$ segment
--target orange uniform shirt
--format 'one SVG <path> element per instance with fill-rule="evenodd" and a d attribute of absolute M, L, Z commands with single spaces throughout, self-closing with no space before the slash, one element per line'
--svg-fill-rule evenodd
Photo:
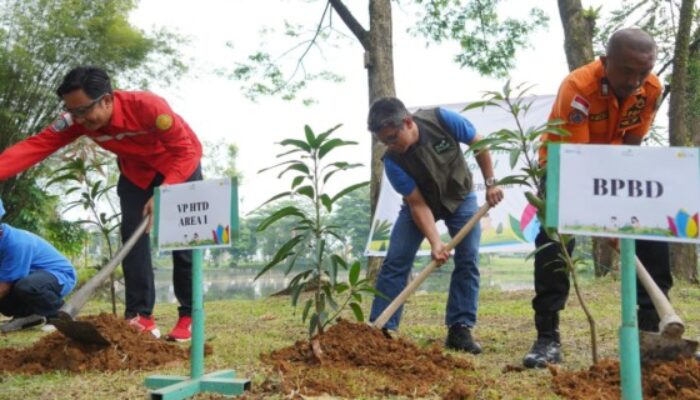
<path fill-rule="evenodd" d="M 645 136 L 650 129 L 662 92 L 662 86 L 656 75 L 650 74 L 636 93 L 625 99 L 621 106 L 607 81 L 602 60 L 596 60 L 570 73 L 562 83 L 548 120 L 562 120 L 566 123 L 559 127 L 571 132 L 569 137 L 547 134 L 542 137 L 542 145 L 539 151 L 540 164 L 546 163 L 546 143 L 553 142 L 603 144 L 622 144 L 625 135 Z"/>
<path fill-rule="evenodd" d="M 166 101 L 157 95 L 147 92 L 114 91 L 113 113 L 109 125 L 97 131 L 91 131 L 73 121 L 69 113 L 63 114 L 56 121 L 39 133 L 10 147 L 0 154 L 0 180 L 8 179 L 41 161 L 62 147 L 85 135 L 101 147 L 117 155 L 120 169 L 123 175 L 136 185 L 144 189 L 148 187 L 158 172 L 165 177 L 164 183 L 171 184 L 184 182 L 192 175 L 199 163 L 202 155 L 202 147 L 197 137 L 189 126 L 178 114 L 174 113 Z"/>

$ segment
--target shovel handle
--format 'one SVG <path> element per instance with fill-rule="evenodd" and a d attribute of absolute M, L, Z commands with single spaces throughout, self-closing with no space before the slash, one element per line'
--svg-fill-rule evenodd
<path fill-rule="evenodd" d="M 661 320 L 659 329 L 662 335 L 675 338 L 681 338 L 684 332 L 684 324 L 680 317 L 678 316 L 667 298 L 654 281 L 638 257 L 636 257 L 636 271 L 639 280 L 649 296 Z"/>
<path fill-rule="evenodd" d="M 433 259 L 421 272 L 418 276 L 409 283 L 404 289 L 387 307 L 373 323 L 375 327 L 381 329 L 395 312 L 428 276 L 435 269 L 440 265 Z M 459 231 L 446 246 L 446 251 L 450 251 L 462 241 L 463 239 L 489 210 L 491 207 L 486 202 L 469 220 Z"/>
<path fill-rule="evenodd" d="M 131 250 L 134 246 L 139 238 L 144 234 L 150 218 L 146 216 L 131 236 L 116 253 L 110 261 L 106 264 L 89 280 L 78 290 L 72 296 L 70 300 L 64 304 L 58 312 L 59 318 L 72 320 L 81 310 L 97 288 L 108 278 Z"/>

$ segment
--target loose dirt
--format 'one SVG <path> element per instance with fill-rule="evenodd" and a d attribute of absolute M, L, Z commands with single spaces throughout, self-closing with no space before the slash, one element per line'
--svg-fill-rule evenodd
<path fill-rule="evenodd" d="M 320 339 L 323 356 L 320 362 L 313 355 L 308 341 L 298 341 L 292 346 L 260 356 L 264 362 L 272 366 L 278 373 L 277 381 L 268 380 L 262 386 L 265 390 L 294 395 L 332 395 L 345 397 L 402 395 L 411 397 L 438 396 L 452 399 L 471 398 L 484 383 L 468 373 L 474 369 L 472 363 L 467 359 L 444 354 L 441 347 L 437 345 L 424 349 L 402 338 L 388 338 L 380 330 L 364 324 L 356 324 L 341 320 L 325 332 Z"/>
<path fill-rule="evenodd" d="M 620 375 L 619 364 L 617 360 L 606 359 L 584 371 L 567 372 L 555 367 L 549 367 L 553 377 L 553 386 L 555 392 L 565 398 L 575 400 L 615 400 L 621 398 Z M 643 366 L 642 375 L 643 394 L 645 399 L 669 399 L 700 400 L 700 363 L 693 359 L 679 359 L 672 362 L 661 362 Z"/>
<path fill-rule="evenodd" d="M 175 361 L 188 359 L 189 354 L 188 350 L 177 345 L 155 338 L 149 334 L 141 334 L 129 325 L 127 321 L 115 317 L 110 314 L 103 314 L 83 319 L 93 323 L 99 331 L 112 345 L 102 346 L 81 343 L 65 337 L 57 331 L 43 337 L 31 347 L 20 349 L 0 348 L 0 373 L 37 374 L 58 370 L 74 372 L 91 371 L 105 371 L 151 369 Z"/>

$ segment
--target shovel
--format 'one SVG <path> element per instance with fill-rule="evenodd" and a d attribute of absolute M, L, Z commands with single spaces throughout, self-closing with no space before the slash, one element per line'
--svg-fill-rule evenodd
<path fill-rule="evenodd" d="M 434 260 L 432 260 L 415 279 L 412 280 L 404 289 L 387 307 L 373 323 L 375 327 L 381 329 L 396 311 L 417 288 L 435 269 L 441 265 Z M 490 209 L 489 203 L 485 203 L 470 219 L 458 232 L 446 246 L 446 251 L 451 251 L 455 246 L 459 244 L 462 240 Z"/>
<path fill-rule="evenodd" d="M 639 259 L 636 257 L 636 270 L 638 278 L 649 295 L 660 318 L 659 333 L 640 331 L 640 343 L 641 357 L 643 361 L 660 360 L 672 361 L 680 356 L 688 358 L 693 357 L 698 347 L 698 342 L 682 338 L 685 328 L 684 323 L 674 310 L 669 301 L 650 276 Z"/>
<path fill-rule="evenodd" d="M 146 217 L 123 246 L 118 250 L 112 259 L 78 290 L 76 291 L 68 302 L 64 304 L 58 312 L 58 317 L 49 321 L 65 336 L 83 343 L 102 345 L 109 345 L 110 343 L 96 328 L 92 323 L 85 321 L 80 321 L 74 319 L 96 290 L 112 273 L 134 246 L 137 241 L 144 233 L 148 224 L 149 217 Z"/>

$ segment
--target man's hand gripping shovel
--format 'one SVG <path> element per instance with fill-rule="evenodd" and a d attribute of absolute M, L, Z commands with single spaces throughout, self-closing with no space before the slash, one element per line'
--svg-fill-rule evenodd
<path fill-rule="evenodd" d="M 379 329 L 383 328 L 386 323 L 396 311 L 418 287 L 435 269 L 441 265 L 433 259 L 423 270 L 418 276 L 409 283 L 406 287 L 386 308 L 373 323 L 373 326 Z M 488 203 L 485 203 L 458 232 L 446 246 L 446 251 L 450 251 L 461 242 L 464 238 L 491 208 Z"/>

